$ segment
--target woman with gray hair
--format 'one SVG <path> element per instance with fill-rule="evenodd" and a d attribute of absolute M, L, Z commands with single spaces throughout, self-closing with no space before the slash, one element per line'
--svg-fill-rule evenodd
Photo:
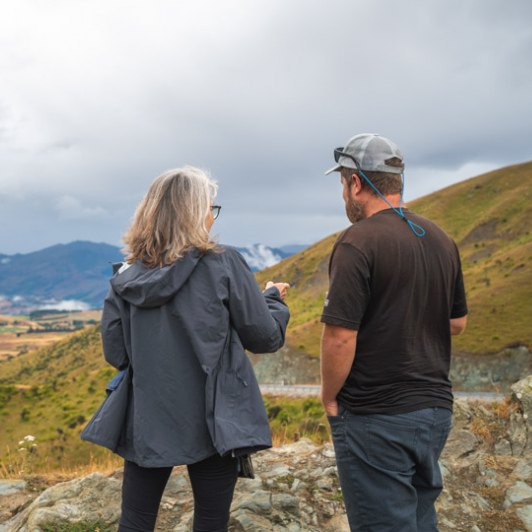
<path fill-rule="evenodd" d="M 211 203 L 218 188 L 204 171 L 191 167 L 167 171 L 155 180 L 136 211 L 133 223 L 124 237 L 126 257 L 125 263 L 116 265 L 109 292 L 105 300 L 101 324 L 104 355 L 107 361 L 121 371 L 107 399 L 82 434 L 83 438 L 109 448 L 125 459 L 120 531 L 153 531 L 161 498 L 173 466 L 187 465 L 194 496 L 194 531 L 227 531 L 230 507 L 238 473 L 239 457 L 271 446 L 271 435 L 259 388 L 245 349 L 259 353 L 274 352 L 283 345 L 289 312 L 284 300 L 288 284 L 270 282 L 262 293 L 242 256 L 233 248 L 217 244 L 208 234 L 221 208 Z"/>

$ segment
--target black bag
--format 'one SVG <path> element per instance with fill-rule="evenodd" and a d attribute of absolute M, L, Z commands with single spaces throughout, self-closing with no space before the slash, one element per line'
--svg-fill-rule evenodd
<path fill-rule="evenodd" d="M 250 455 L 246 454 L 237 456 L 238 464 L 238 477 L 254 479 L 255 477 L 253 465 Z"/>

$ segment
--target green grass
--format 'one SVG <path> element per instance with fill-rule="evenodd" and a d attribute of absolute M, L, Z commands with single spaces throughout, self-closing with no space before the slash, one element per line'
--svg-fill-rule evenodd
<path fill-rule="evenodd" d="M 293 442 L 302 437 L 307 437 L 317 444 L 321 444 L 330 441 L 330 431 L 328 422 L 322 405 L 318 398 L 313 397 L 307 398 L 297 398 L 266 396 L 264 401 L 270 424 L 274 446 Z"/>
<path fill-rule="evenodd" d="M 5 333 L 9 333 L 26 332 L 27 328 L 28 327 L 13 327 L 7 326 L 5 327 L 0 327 L 0 334 Z"/>
<path fill-rule="evenodd" d="M 81 430 L 104 399 L 106 385 L 115 372 L 103 359 L 98 328 L 92 327 L 71 336 L 50 347 L 2 363 L 2 377 L 0 381 L 0 419 L 3 429 L 0 433 L 0 476 L 13 477 L 58 470 L 72 471 L 99 461 L 103 462 L 111 460 L 114 455 L 104 448 L 82 441 L 79 437 Z M 286 443 L 305 436 L 318 443 L 329 440 L 328 424 L 318 398 L 306 398 L 285 399 L 267 396 L 264 400 L 268 412 L 274 439 L 278 443 Z M 29 441 L 24 441 L 28 435 L 36 439 Z"/>
<path fill-rule="evenodd" d="M 1 363 L 0 394 L 0 418 L 3 429 L 0 433 L 0 456 L 4 476 L 15 474 L 17 469 L 27 472 L 29 466 L 24 460 L 27 454 L 19 452 L 19 442 L 29 435 L 34 436 L 36 447 L 31 456 L 31 470 L 51 470 L 87 464 L 91 460 L 106 460 L 111 453 L 105 449 L 82 441 L 79 437 L 80 431 L 104 399 L 106 384 L 116 371 L 104 362 L 98 326 L 93 326 L 59 341 L 53 345 Z"/>
<path fill-rule="evenodd" d="M 322 311 L 326 292 L 328 288 L 328 262 L 337 233 L 311 246 L 298 254 L 288 258 L 276 265 L 257 273 L 256 278 L 262 287 L 270 280 L 277 282 L 288 282 L 291 286 L 287 296 L 286 301 L 290 308 L 291 316 L 287 336 L 287 343 L 296 350 L 304 352 L 312 356 L 319 356 L 319 337 L 321 333 L 321 325 L 317 322 Z"/>
<path fill-rule="evenodd" d="M 115 456 L 106 449 L 81 440 L 79 434 L 105 397 L 106 384 L 117 372 L 106 363 L 103 357 L 98 326 L 92 326 L 60 341 L 53 345 L 1 363 L 0 392 L 0 420 L 2 427 L 0 434 L 0 477 L 26 476 L 55 470 L 72 471 L 86 467 L 98 462 L 111 463 Z M 321 404 L 317 398 L 291 398 L 265 397 L 265 402 L 271 424 L 274 440 L 278 443 L 286 443 L 305 436 L 318 443 L 329 440 L 328 426 Z M 36 438 L 28 442 L 24 440 L 28 435 Z"/>

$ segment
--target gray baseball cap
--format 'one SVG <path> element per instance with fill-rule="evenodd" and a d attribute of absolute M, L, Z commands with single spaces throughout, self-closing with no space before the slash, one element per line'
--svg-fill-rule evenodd
<path fill-rule="evenodd" d="M 396 144 L 388 139 L 377 134 L 365 133 L 352 137 L 343 148 L 338 148 L 334 150 L 335 160 L 338 164 L 324 173 L 327 175 L 335 171 L 340 171 L 341 167 L 357 169 L 364 171 L 378 171 L 398 174 L 402 174 L 404 168 L 392 166 L 389 166 L 384 162 L 392 158 L 397 158 L 403 161 L 403 154 Z"/>

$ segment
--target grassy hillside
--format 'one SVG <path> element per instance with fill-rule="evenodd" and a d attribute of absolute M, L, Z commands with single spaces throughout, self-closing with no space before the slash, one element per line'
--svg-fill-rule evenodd
<path fill-rule="evenodd" d="M 459 246 L 462 257 L 469 308 L 468 328 L 465 334 L 454 339 L 454 347 L 464 351 L 479 354 L 493 353 L 515 343 L 532 344 L 532 328 L 529 323 L 532 316 L 532 162 L 508 167 L 467 180 L 410 203 L 409 208 L 434 220 L 454 238 Z M 327 263 L 337 235 L 333 235 L 272 267 L 255 274 L 261 286 L 268 280 L 289 282 L 292 286 L 287 300 L 293 312 L 287 339 L 291 347 L 318 357 L 321 328 L 319 320 L 328 283 L 327 274 Z"/>
<path fill-rule="evenodd" d="M 319 356 L 319 339 L 321 332 L 321 326 L 319 320 L 328 286 L 328 263 L 333 245 L 339 233 L 337 233 L 321 241 L 273 266 L 255 274 L 260 286 L 264 287 L 268 280 L 288 282 L 291 286 L 286 300 L 290 307 L 291 317 L 287 339 L 291 347 L 314 356 Z"/>
<path fill-rule="evenodd" d="M 58 342 L 53 346 L 34 351 L 0 363 L 0 421 L 2 428 L 0 432 L 0 477 L 22 477 L 34 474 L 80 474 L 94 470 L 109 470 L 121 465 L 121 459 L 104 448 L 83 441 L 78 437 L 82 429 L 104 399 L 106 385 L 116 371 L 104 361 L 98 326 L 92 326 Z M 319 444 L 329 440 L 328 426 L 319 399 L 315 397 L 290 399 L 270 397 L 265 399 L 265 404 L 272 427 L 273 439 L 276 444 L 282 444 L 301 436 L 309 437 Z"/>
<path fill-rule="evenodd" d="M 85 464 L 91 455 L 97 460 L 109 454 L 104 449 L 79 440 L 79 433 L 81 428 L 104 399 L 106 384 L 116 372 L 104 363 L 98 326 L 92 326 L 52 345 L 0 363 L 0 396 L 0 455 L 3 472 L 18 467 L 26 472 L 33 469 L 57 471 L 67 463 L 73 468 L 78 464 Z M 36 439 L 21 445 L 26 436 L 32 436 Z M 28 450 L 19 451 L 22 446 Z"/>

